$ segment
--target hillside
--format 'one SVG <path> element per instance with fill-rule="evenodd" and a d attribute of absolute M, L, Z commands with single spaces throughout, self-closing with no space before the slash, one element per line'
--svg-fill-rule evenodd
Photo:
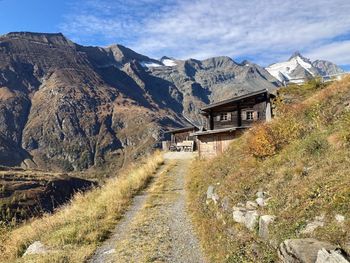
<path fill-rule="evenodd" d="M 350 256 L 350 178 L 348 172 L 350 153 L 349 149 L 350 127 L 350 78 L 325 86 L 316 81 L 300 86 L 293 86 L 279 90 L 280 98 L 276 103 L 277 117 L 270 123 L 256 126 L 235 141 L 226 153 L 210 161 L 197 159 L 187 179 L 188 203 L 196 229 L 206 253 L 212 262 L 277 262 L 277 251 L 284 256 L 289 256 L 291 261 L 285 262 L 315 262 L 317 251 L 309 244 L 315 241 L 303 238 L 312 238 L 329 243 L 341 249 Z M 296 260 L 302 255 L 310 259 L 303 261 Z M 294 238 L 298 241 L 289 241 L 280 245 L 283 241 Z M 294 248 L 289 247 L 293 242 Z"/>
<path fill-rule="evenodd" d="M 103 241 L 109 237 L 111 232 L 117 223 L 121 220 L 123 215 L 131 203 L 133 197 L 148 185 L 158 172 L 159 167 L 163 164 L 163 156 L 157 152 L 142 159 L 135 165 L 130 165 L 118 173 L 113 173 L 113 178 L 109 178 L 101 187 L 96 187 L 91 190 L 84 193 L 77 193 L 71 201 L 58 209 L 52 214 L 48 213 L 39 218 L 33 218 L 24 223 L 11 227 L 0 225 L 0 262 L 31 262 L 35 263 L 44 262 L 86 262 L 88 258 L 92 256 L 95 250 Z M 46 246 L 44 253 L 23 255 L 27 248 L 36 241 Z"/>
<path fill-rule="evenodd" d="M 67 174 L 45 172 L 37 170 L 10 169 L 4 167 L 0 167 L 0 224 L 15 225 L 24 220 L 47 213 L 52 212 L 61 205 L 69 201 L 75 193 L 85 191 L 91 188 L 96 184 L 90 181 L 79 178 L 70 176 Z"/>
<path fill-rule="evenodd" d="M 4 165 L 67 171 L 80 170 L 112 163 L 117 168 L 149 151 L 162 136 L 164 130 L 173 127 L 188 125 L 186 118 L 198 124 L 202 121 L 195 116 L 202 105 L 229 96 L 263 87 L 275 88 L 278 82 L 264 70 L 256 65 L 241 65 L 226 57 L 221 57 L 200 61 L 193 60 L 177 61 L 170 59 L 156 60 L 137 53 L 121 45 L 113 45 L 107 48 L 82 46 L 74 43 L 61 34 L 17 32 L 0 36 L 0 164 Z"/>

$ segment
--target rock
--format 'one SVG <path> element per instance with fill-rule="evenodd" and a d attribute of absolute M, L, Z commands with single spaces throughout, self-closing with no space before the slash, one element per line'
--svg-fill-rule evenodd
<path fill-rule="evenodd" d="M 247 211 L 246 215 L 245 216 L 245 221 L 244 223 L 246 227 L 250 230 L 254 230 L 254 229 L 258 222 L 259 214 L 258 215 L 257 211 Z"/>
<path fill-rule="evenodd" d="M 345 220 L 345 217 L 343 215 L 337 214 L 335 215 L 335 219 L 337 222 L 342 224 Z"/>
<path fill-rule="evenodd" d="M 319 227 L 323 227 L 324 225 L 324 215 L 320 215 L 322 216 L 316 216 L 313 222 L 308 223 L 304 229 L 299 232 L 303 234 L 308 234 L 312 233 L 315 229 Z"/>
<path fill-rule="evenodd" d="M 216 204 L 217 204 L 219 200 L 219 197 L 217 193 L 213 193 L 212 196 L 212 198 L 211 198 L 215 205 Z"/>
<path fill-rule="evenodd" d="M 43 245 L 40 241 L 36 241 L 30 245 L 27 249 L 23 255 L 24 256 L 38 254 L 45 254 L 49 252 L 49 251 L 44 244 Z"/>
<path fill-rule="evenodd" d="M 256 210 L 247 210 L 246 208 L 238 207 L 234 207 L 233 210 L 233 220 L 238 223 L 244 224 L 249 230 L 254 230 L 255 227 L 258 221 L 258 218 L 259 216 Z"/>
<path fill-rule="evenodd" d="M 256 194 L 257 198 L 262 198 L 263 199 L 267 197 L 267 193 L 263 191 L 258 191 Z"/>
<path fill-rule="evenodd" d="M 305 239 L 291 239 L 283 241 L 280 245 L 278 251 L 278 255 L 283 263 L 315 263 L 317 259 L 318 251 L 322 249 L 330 250 L 334 250 L 336 247 L 327 242 L 318 241 L 318 240 L 310 238 Z"/>
<path fill-rule="evenodd" d="M 322 249 L 318 251 L 317 256 L 316 262 L 314 263 L 349 263 L 349 261 L 345 259 L 341 253 L 336 250 L 331 250 L 329 253 L 326 249 L 322 248 Z"/>
<path fill-rule="evenodd" d="M 229 198 L 227 196 L 223 198 L 221 202 L 221 206 L 223 210 L 224 211 L 228 211 L 230 206 Z"/>
<path fill-rule="evenodd" d="M 210 185 L 207 190 L 207 199 L 212 199 L 212 197 L 214 193 L 214 186 Z"/>
<path fill-rule="evenodd" d="M 266 199 L 264 199 L 260 197 L 255 200 L 257 204 L 261 207 L 263 207 L 267 205 L 266 201 L 264 200 Z"/>
<path fill-rule="evenodd" d="M 259 233 L 258 233 L 261 238 L 266 241 L 269 240 L 269 225 L 275 220 L 275 216 L 271 215 L 264 215 L 259 218 Z"/>
<path fill-rule="evenodd" d="M 234 210 L 233 213 L 233 220 L 238 223 L 244 223 L 245 221 L 245 212 L 238 210 Z"/>
<path fill-rule="evenodd" d="M 257 208 L 257 204 L 256 203 L 251 201 L 247 201 L 245 207 L 249 210 L 256 210 Z"/>

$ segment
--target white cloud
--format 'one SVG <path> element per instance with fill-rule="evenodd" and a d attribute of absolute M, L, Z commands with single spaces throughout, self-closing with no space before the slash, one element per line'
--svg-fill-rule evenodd
<path fill-rule="evenodd" d="M 195 57 L 200 59 L 218 55 L 226 55 L 234 57 L 254 57 L 255 62 L 266 64 L 289 56 L 292 51 L 299 50 L 311 55 L 320 55 L 316 58 L 328 59 L 341 64 L 350 64 L 347 47 L 344 43 L 332 40 L 342 35 L 350 39 L 350 0 L 320 0 L 316 1 L 294 0 L 271 0 L 267 1 L 255 0 L 194 0 L 190 1 L 184 0 L 163 1 L 149 0 L 136 1 L 132 0 L 126 4 L 119 0 L 115 1 L 102 1 L 90 0 L 89 8 L 77 11 L 69 16 L 71 23 L 62 26 L 63 31 L 74 37 L 89 36 L 96 34 L 103 37 L 105 41 L 121 42 L 139 52 L 158 57 L 165 55 L 181 58 Z"/>
<path fill-rule="evenodd" d="M 319 58 L 321 57 L 327 60 L 333 61 L 337 63 L 338 64 L 343 65 L 350 64 L 350 40 L 346 40 L 348 41 L 342 41 L 324 45 L 311 51 L 307 53 L 307 56 L 314 60 Z"/>

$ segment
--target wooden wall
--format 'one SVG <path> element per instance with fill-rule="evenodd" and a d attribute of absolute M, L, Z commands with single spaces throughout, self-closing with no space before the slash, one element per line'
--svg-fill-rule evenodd
<path fill-rule="evenodd" d="M 233 132 L 219 133 L 215 134 L 201 135 L 197 137 L 197 145 L 200 159 L 201 158 L 212 158 L 224 152 L 228 147 L 233 140 L 243 133 L 240 131 L 235 131 Z"/>
<path fill-rule="evenodd" d="M 245 107 L 241 109 L 241 126 L 250 126 L 254 123 L 260 121 L 265 121 L 266 119 L 266 102 L 262 102 L 249 107 Z M 213 113 L 213 119 L 214 129 L 219 129 L 233 127 L 239 127 L 238 122 L 238 111 L 230 111 L 228 112 L 224 111 L 220 111 L 222 112 L 217 112 Z M 260 117 L 253 120 L 247 120 L 243 117 L 246 113 L 246 111 L 253 111 Z M 228 120 L 226 121 L 220 120 L 220 117 L 221 113 L 227 113 L 228 115 Z M 209 129 L 208 125 L 207 124 L 207 129 Z"/>

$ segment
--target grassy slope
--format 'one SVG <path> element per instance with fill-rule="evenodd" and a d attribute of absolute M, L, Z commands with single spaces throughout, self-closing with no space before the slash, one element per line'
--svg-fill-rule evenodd
<path fill-rule="evenodd" d="M 34 220 L 0 236 L 0 262 L 84 262 L 94 251 L 100 242 L 106 239 L 110 230 L 112 229 L 128 206 L 133 196 L 148 183 L 150 179 L 154 174 L 159 166 L 163 162 L 163 158 L 160 153 L 156 153 L 141 162 L 139 166 L 125 170 L 117 178 L 109 179 L 102 188 L 97 188 L 84 194 L 77 194 L 68 206 L 63 207 L 53 215 L 46 215 L 42 218 Z M 20 258 L 27 246 L 38 239 L 54 251 L 46 256 L 37 256 L 27 257 L 24 259 Z"/>
<path fill-rule="evenodd" d="M 350 150 L 350 77 L 326 87 L 313 83 L 304 86 L 287 88 L 281 91 L 282 96 L 295 103 L 289 106 L 278 102 L 278 116 L 273 122 L 256 126 L 234 142 L 226 153 L 210 161 L 196 161 L 188 177 L 187 184 L 189 195 L 189 208 L 204 248 L 212 262 L 274 262 L 276 258 L 276 249 L 260 240 L 255 233 L 250 232 L 240 225 L 233 222 L 231 211 L 225 212 L 218 206 L 206 205 L 206 190 L 209 185 L 215 185 L 219 196 L 228 198 L 231 207 L 240 202 L 255 200 L 257 190 L 267 191 L 272 198 L 267 206 L 259 211 L 263 214 L 277 215 L 277 218 L 272 228 L 272 244 L 278 245 L 283 239 L 309 236 L 337 244 L 349 250 L 350 228 L 350 178 L 349 174 Z M 326 225 L 309 235 L 300 234 L 300 230 L 306 225 L 308 221 L 322 214 L 326 215 Z M 342 226 L 333 219 L 336 214 L 343 214 L 346 219 Z"/>

